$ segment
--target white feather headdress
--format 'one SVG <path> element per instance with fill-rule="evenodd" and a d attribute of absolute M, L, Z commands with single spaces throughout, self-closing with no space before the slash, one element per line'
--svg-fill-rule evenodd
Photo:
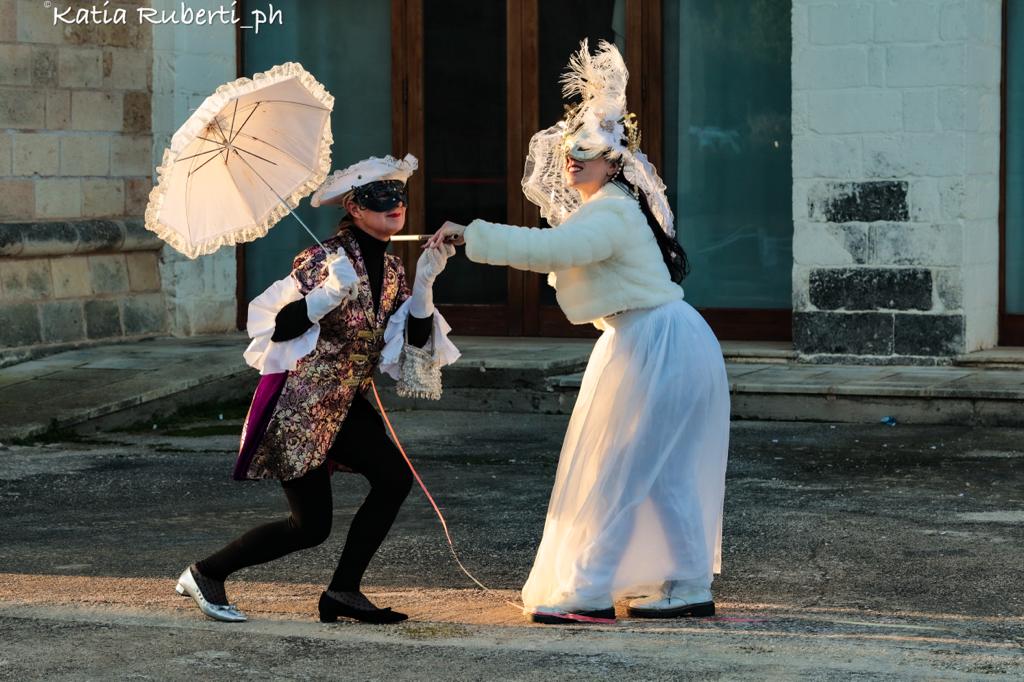
<path fill-rule="evenodd" d="M 571 56 L 567 70 L 561 78 L 563 97 L 567 99 L 579 98 L 579 104 L 570 108 L 566 117 L 567 143 L 581 136 L 593 141 L 602 140 L 605 148 L 621 153 L 625 147 L 623 143 L 627 135 L 626 124 L 632 120 L 627 110 L 626 93 L 628 71 L 617 47 L 605 41 L 601 41 L 596 54 L 590 55 L 587 40 L 583 39 L 580 50 Z"/>
<path fill-rule="evenodd" d="M 567 69 L 561 79 L 565 99 L 579 97 L 580 102 L 567 107 L 565 118 L 553 126 L 537 133 L 531 139 L 522 182 L 525 196 L 540 207 L 542 216 L 553 226 L 562 223 L 581 203 L 579 193 L 567 184 L 564 172 L 566 152 L 572 151 L 591 153 L 622 161 L 625 178 L 645 195 L 655 217 L 667 235 L 674 236 L 674 217 L 668 203 L 665 186 L 654 167 L 639 148 L 640 134 L 635 115 L 628 112 L 626 98 L 628 71 L 616 46 L 602 40 L 595 55 L 590 53 L 588 43 L 584 38 L 578 51 L 571 56 Z"/>

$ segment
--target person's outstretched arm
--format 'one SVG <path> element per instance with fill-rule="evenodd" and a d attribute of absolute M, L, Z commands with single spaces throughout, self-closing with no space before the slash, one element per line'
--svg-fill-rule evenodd
<path fill-rule="evenodd" d="M 544 273 L 595 263 L 611 257 L 617 246 L 627 239 L 628 223 L 613 206 L 595 207 L 589 210 L 585 208 L 571 219 L 557 228 L 542 229 L 505 225 L 476 219 L 467 227 L 448 222 L 427 241 L 427 247 L 446 241 L 457 244 L 465 243 L 467 257 L 477 262 L 495 265 L 506 265 L 520 269 Z"/>
<path fill-rule="evenodd" d="M 543 273 L 587 265 L 607 259 L 614 253 L 616 245 L 624 238 L 624 221 L 616 213 L 606 210 L 594 210 L 556 228 L 547 229 L 518 227 L 475 220 L 465 229 L 466 257 L 476 262 L 497 265 L 506 265 L 520 269 Z"/>

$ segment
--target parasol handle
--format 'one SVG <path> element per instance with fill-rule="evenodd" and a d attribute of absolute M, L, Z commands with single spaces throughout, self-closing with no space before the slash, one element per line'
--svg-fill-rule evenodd
<path fill-rule="evenodd" d="M 285 207 L 289 212 L 300 224 L 321 248 L 326 252 L 326 248 L 313 232 L 293 210 L 270 183 L 266 181 L 246 159 L 236 152 L 236 157 L 248 166 L 253 172 L 273 193 Z"/>
<path fill-rule="evenodd" d="M 290 207 L 288 207 L 284 200 L 279 197 L 283 205 L 288 208 L 289 212 L 294 217 L 321 248 L 326 252 L 327 250 L 321 242 L 312 231 Z"/>

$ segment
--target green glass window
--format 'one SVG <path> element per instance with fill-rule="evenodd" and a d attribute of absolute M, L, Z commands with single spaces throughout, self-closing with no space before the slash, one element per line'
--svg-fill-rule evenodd
<path fill-rule="evenodd" d="M 287 61 L 299 61 L 335 96 L 335 103 L 331 121 L 334 141 L 332 149 L 332 168 L 339 169 L 368 156 L 381 156 L 391 153 L 391 82 L 390 3 L 353 0 L 335 0 L 330 3 L 311 3 L 298 0 L 281 0 L 273 4 L 283 12 L 283 25 L 264 28 L 258 35 L 246 31 L 243 46 L 244 73 L 248 76 Z M 293 218 L 287 216 L 265 237 L 245 246 L 246 296 L 251 300 L 271 283 L 289 274 L 293 257 L 314 242 Z M 331 236 L 344 212 L 334 207 L 312 208 L 305 199 L 296 211 L 321 239 Z"/>
<path fill-rule="evenodd" d="M 690 257 L 692 272 L 683 284 L 687 300 L 696 307 L 783 309 L 791 308 L 792 235 L 791 104 L 791 44 L 790 3 L 773 0 L 681 0 L 664 3 L 665 146 L 663 175 L 676 216 L 678 237 Z"/>

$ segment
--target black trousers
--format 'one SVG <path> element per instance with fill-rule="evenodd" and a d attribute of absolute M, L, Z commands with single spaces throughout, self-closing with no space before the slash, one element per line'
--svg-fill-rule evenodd
<path fill-rule="evenodd" d="M 371 490 L 352 521 L 344 548 L 328 589 L 336 591 L 357 591 L 366 568 L 389 531 L 398 512 L 412 485 L 413 477 L 399 450 L 387 436 L 383 421 L 362 395 L 357 395 L 327 457 L 362 475 L 371 483 Z M 210 578 L 224 580 L 232 573 L 244 567 L 265 563 L 301 549 L 314 547 L 325 541 L 331 532 L 333 508 L 329 471 L 326 463 L 297 479 L 281 482 L 291 511 L 287 519 L 254 528 L 197 564 L 199 572 Z"/>

